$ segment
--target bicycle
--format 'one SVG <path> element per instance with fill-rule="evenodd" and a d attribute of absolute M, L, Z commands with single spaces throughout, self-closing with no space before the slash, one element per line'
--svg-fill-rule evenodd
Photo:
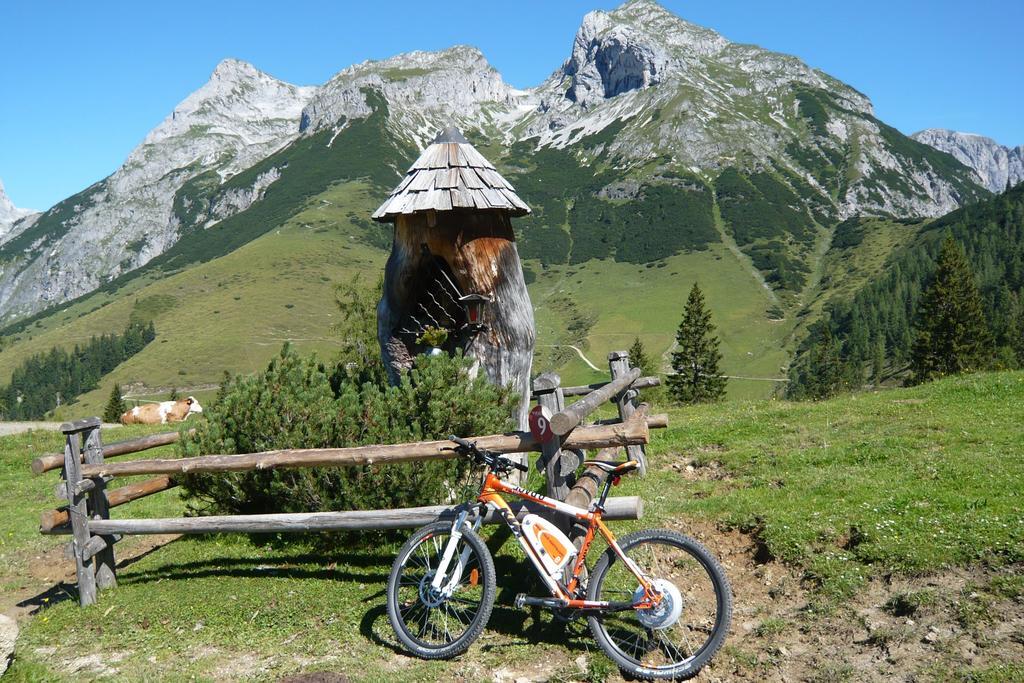
<path fill-rule="evenodd" d="M 585 616 L 597 644 L 625 672 L 639 678 L 658 679 L 687 678 L 696 674 L 722 647 L 731 619 L 732 598 L 728 580 L 716 559 L 696 540 L 670 530 L 643 530 L 617 540 L 602 520 L 610 488 L 639 466 L 635 460 L 618 463 L 587 461 L 582 464 L 601 468 L 608 474 L 600 498 L 586 510 L 504 482 L 499 476 L 517 469 L 528 472 L 528 467 L 452 435 L 453 450 L 483 466 L 482 484 L 476 502 L 459 506 L 454 521 L 437 521 L 418 529 L 400 549 L 392 567 L 387 586 L 387 616 L 400 641 L 412 654 L 427 659 L 449 659 L 465 652 L 484 630 L 492 610 L 496 591 L 494 561 L 478 532 L 488 511 L 494 511 L 509 528 L 550 593 L 550 597 L 516 596 L 515 607 L 538 606 L 566 615 Z M 578 549 L 558 527 L 534 513 L 519 520 L 501 494 L 514 495 L 587 526 Z M 597 534 L 604 538 L 608 546 L 587 577 L 585 560 Z"/>

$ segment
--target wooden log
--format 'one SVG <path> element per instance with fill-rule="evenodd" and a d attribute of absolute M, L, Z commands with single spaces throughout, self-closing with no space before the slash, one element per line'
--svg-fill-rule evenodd
<path fill-rule="evenodd" d="M 81 462 L 81 431 L 87 427 L 79 429 L 77 423 L 65 423 L 69 430 L 65 435 L 65 480 L 67 484 L 70 519 L 70 528 L 73 538 L 75 562 L 80 604 L 85 606 L 96 602 L 96 583 L 92 560 L 85 557 L 84 552 L 90 537 L 87 503 L 84 495 L 76 493 L 76 486 L 82 477 L 80 472 Z"/>
<path fill-rule="evenodd" d="M 577 507 L 588 508 L 592 502 L 597 496 L 607 477 L 605 471 L 597 467 L 588 467 L 577 479 L 564 501 Z M 607 462 L 621 462 L 617 448 L 606 448 L 599 451 L 592 459 Z M 630 422 L 642 421 L 646 422 L 647 413 L 649 408 L 647 404 L 639 404 Z M 570 535 L 578 544 L 586 530 L 584 526 L 577 523 L 573 525 Z"/>
<path fill-rule="evenodd" d="M 456 514 L 450 505 L 438 505 L 404 509 L 309 513 L 291 513 L 173 518 L 96 520 L 90 523 L 90 529 L 97 534 L 171 534 L 307 532 L 337 530 L 371 530 L 416 528 L 439 519 L 450 519 Z M 611 498 L 607 501 L 606 520 L 639 519 L 643 511 L 642 500 L 637 496 Z M 535 512 L 540 508 L 531 503 L 509 501 L 510 505 L 517 514 L 524 509 Z M 499 523 L 500 517 L 490 510 L 484 522 L 490 524 Z"/>
<path fill-rule="evenodd" d="M 176 481 L 167 475 L 162 475 L 154 478 L 106 491 L 105 493 L 109 508 L 115 507 L 179 485 Z M 70 519 L 66 508 L 45 511 L 41 516 L 40 527 L 40 533 L 48 533 L 60 526 L 67 524 Z"/>
<path fill-rule="evenodd" d="M 656 429 L 667 428 L 669 420 L 667 412 L 657 414 L 646 416 L 646 421 L 650 429 Z M 619 418 L 610 418 L 596 421 L 595 420 L 594 425 L 600 425 L 617 424 L 623 421 Z"/>
<path fill-rule="evenodd" d="M 111 443 L 103 447 L 103 456 L 106 458 L 138 452 L 174 443 L 180 439 L 180 432 L 167 432 Z M 31 466 L 33 473 L 40 474 L 63 466 L 63 454 L 47 454 L 33 459 Z M 194 429 L 190 429 L 189 434 L 194 433 Z"/>
<path fill-rule="evenodd" d="M 116 587 L 116 566 L 113 548 L 114 542 L 112 537 L 100 537 L 92 536 L 85 550 L 85 557 L 90 558 L 95 557 L 94 563 L 97 588 L 102 589 Z M 109 519 L 109 506 L 105 491 L 106 482 L 104 476 L 89 480 L 93 485 L 88 496 L 88 509 L 91 520 Z M 86 436 L 83 455 L 84 462 L 91 465 L 102 464 L 103 460 L 100 428 L 98 424 L 86 432 Z"/>
<path fill-rule="evenodd" d="M 625 390 L 640 377 L 640 368 L 633 368 L 602 387 L 593 391 L 584 398 L 568 406 L 551 417 L 551 425 L 556 434 L 565 435 L 580 425 L 585 418 L 603 404 Z"/>
<path fill-rule="evenodd" d="M 59 430 L 66 435 L 75 433 L 79 433 L 88 430 L 99 427 L 102 423 L 101 417 L 90 417 L 79 420 L 62 423 Z"/>
<path fill-rule="evenodd" d="M 444 348 L 449 352 L 461 347 L 466 357 L 477 361 L 479 368 L 495 386 L 511 386 L 518 397 L 515 428 L 526 431 L 531 369 L 535 344 L 534 315 L 515 242 L 515 234 L 508 214 L 494 210 L 470 211 L 438 211 L 432 226 L 424 213 L 397 216 L 391 252 L 385 266 L 383 293 L 378 308 L 378 340 L 391 383 L 397 384 L 403 372 L 412 366 L 415 356 L 429 350 L 415 340 L 426 326 L 444 327 L 450 333 Z M 459 297 L 478 293 L 491 301 L 482 308 L 479 320 L 469 321 Z"/>
<path fill-rule="evenodd" d="M 65 481 L 61 479 L 54 487 L 54 496 L 59 499 L 63 500 L 67 500 L 67 487 Z M 108 483 L 113 478 L 109 477 L 104 477 L 103 479 L 104 483 Z M 90 480 L 82 480 L 85 481 L 92 481 Z"/>
<path fill-rule="evenodd" d="M 343 448 L 305 449 L 282 450 L 240 455 L 210 455 L 187 458 L 143 460 L 97 465 L 84 465 L 81 472 L 86 476 L 122 476 L 144 474 L 171 474 L 268 469 L 278 467 L 301 467 L 375 465 L 457 457 L 453 451 L 441 450 L 452 446 L 448 440 L 389 445 L 377 445 Z M 649 433 L 645 418 L 615 425 L 604 425 L 577 429 L 562 447 L 583 449 L 625 446 L 634 443 L 648 443 Z M 529 432 L 513 432 L 508 434 L 484 436 L 473 439 L 480 448 L 501 453 L 518 453 L 540 450 L 540 444 Z"/>
<path fill-rule="evenodd" d="M 572 396 L 580 396 L 588 394 L 595 390 L 606 386 L 609 382 L 592 383 L 594 384 L 566 387 L 562 387 L 563 395 L 567 397 Z M 661 379 L 657 376 L 647 376 L 638 378 L 631 386 L 636 389 L 650 388 L 661 384 Z M 536 395 L 532 397 L 536 400 Z"/>
<path fill-rule="evenodd" d="M 636 398 L 638 394 L 636 387 L 632 386 L 621 393 L 615 398 L 620 419 L 626 421 L 634 414 L 636 406 Z M 614 351 L 608 355 L 610 373 L 613 379 L 621 377 L 627 374 L 630 368 L 628 351 Z M 639 464 L 638 475 L 646 476 L 647 465 L 644 447 L 640 445 L 632 445 L 626 447 L 628 459 L 636 460 Z"/>

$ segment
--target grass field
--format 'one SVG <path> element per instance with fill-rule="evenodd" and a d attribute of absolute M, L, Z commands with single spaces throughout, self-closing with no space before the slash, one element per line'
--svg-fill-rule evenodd
<path fill-rule="evenodd" d="M 708 672 L 708 680 L 1021 680 L 1024 675 L 1024 515 L 1020 415 L 1024 412 L 1024 372 L 951 378 L 927 386 L 847 396 L 820 403 L 741 401 L 671 410 L 671 427 L 653 434 L 648 478 L 627 480 L 618 493 L 644 496 L 645 519 L 612 525 L 618 531 L 664 525 L 694 534 L 721 558 L 737 595 L 734 628 L 726 648 Z M 0 551 L 4 575 L 0 588 L 4 610 L 20 613 L 23 628 L 10 680 L 66 680 L 88 678 L 192 680 L 271 679 L 300 671 L 336 670 L 355 680 L 603 680 L 616 674 L 579 624 L 553 624 L 549 616 L 512 609 L 514 594 L 540 590 L 522 571 L 522 557 L 507 543 L 498 554 L 499 601 L 486 635 L 465 656 L 452 662 L 421 662 L 398 652 L 383 612 L 383 588 L 397 541 L 379 538 L 365 547 L 343 540 L 323 551 L 306 544 L 220 536 L 175 540 L 132 560 L 118 572 L 120 585 L 84 611 L 68 598 L 74 587 L 59 583 L 65 567 L 56 539 L 33 533 L 38 512 L 52 504 L 53 475 L 35 478 L 27 470 L 31 457 L 60 446 L 59 435 L 34 433 L 0 440 L 1 512 L 8 521 Z M 115 515 L 147 516 L 177 514 L 181 504 L 171 492 L 116 509 Z M 149 548 L 142 538 L 128 538 L 117 547 L 122 559 Z"/>
<path fill-rule="evenodd" d="M 544 271 L 529 290 L 537 311 L 538 343 L 558 338 L 559 326 L 565 324 L 545 302 L 555 295 L 569 296 L 578 306 L 596 317 L 596 323 L 590 331 L 586 355 L 597 367 L 606 368 L 608 351 L 628 348 L 638 335 L 651 356 L 662 360 L 664 371 L 670 370 L 668 360 L 687 295 L 694 282 L 699 282 L 718 328 L 723 356 L 721 367 L 724 374 L 770 378 L 786 377 L 781 369 L 788 361 L 785 340 L 793 325 L 792 320 L 772 321 L 767 312 L 773 306 L 767 292 L 723 245 L 712 245 L 709 250 L 674 256 L 652 267 L 607 261 L 591 262 L 577 267 L 561 266 Z M 775 383 L 755 380 L 732 380 L 729 385 L 729 395 L 738 399 L 770 396 Z M 576 357 L 561 369 L 564 384 L 586 383 L 599 380 L 608 372 L 596 373 Z"/>

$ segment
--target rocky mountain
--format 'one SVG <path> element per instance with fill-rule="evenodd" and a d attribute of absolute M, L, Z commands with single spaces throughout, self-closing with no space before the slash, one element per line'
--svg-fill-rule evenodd
<path fill-rule="evenodd" d="M 1024 145 L 1011 148 L 1003 145 L 985 136 L 942 129 L 926 129 L 911 135 L 914 139 L 950 154 L 962 163 L 974 170 L 982 184 L 991 191 L 998 193 L 1004 191 L 1008 185 L 1014 186 L 1024 180 Z"/>
<path fill-rule="evenodd" d="M 476 48 L 459 46 L 438 52 L 415 52 L 347 67 L 317 89 L 285 84 L 240 61 L 228 60 L 145 139 L 116 173 L 42 214 L 32 226 L 0 245 L 0 318 L 10 320 L 82 294 L 136 269 L 173 263 L 174 269 L 227 252 L 279 225 L 329 184 L 360 177 L 386 191 L 435 131 L 455 123 L 493 160 L 502 165 L 536 214 L 523 224 L 521 251 L 545 264 L 605 259 L 644 263 L 723 241 L 772 287 L 796 295 L 812 279 L 816 261 L 835 224 L 852 215 L 935 216 L 985 194 L 971 170 L 949 155 L 908 138 L 875 118 L 868 97 L 793 57 L 731 42 L 717 33 L 682 20 L 650 0 L 633 0 L 613 11 L 588 13 L 576 34 L 567 60 L 542 84 L 525 92 L 511 88 Z M 367 228 L 364 238 L 376 243 L 387 239 Z"/>
<path fill-rule="evenodd" d="M 220 183 L 284 146 L 298 135 L 297 119 L 314 90 L 286 84 L 241 61 L 230 59 L 220 62 L 207 83 L 180 103 L 162 123 L 152 130 L 115 173 L 42 213 L 29 228 L 10 233 L 0 247 L 0 315 L 10 318 L 30 313 L 82 294 L 168 250 L 182 235 L 174 209 L 176 192 L 189 181 Z M 245 192 L 236 193 L 210 212 L 206 222 L 213 222 L 244 209 L 261 196 L 273 177 L 258 177 Z"/>
<path fill-rule="evenodd" d="M 438 52 L 415 51 L 380 61 L 367 61 L 344 69 L 319 88 L 302 112 L 300 126 L 304 134 L 311 135 L 325 129 L 336 132 L 348 122 L 369 116 L 373 111 L 367 92 L 377 93 L 387 105 L 389 112 L 388 128 L 396 135 L 405 139 L 418 148 L 425 147 L 441 128 L 454 124 L 467 129 L 479 129 L 492 126 L 506 127 L 515 117 L 517 106 L 526 94 L 509 86 L 478 49 L 468 46 L 457 46 Z M 522 112 L 532 109 L 532 103 L 526 101 Z"/>
<path fill-rule="evenodd" d="M 961 165 L 930 153 L 876 119 L 868 97 L 794 57 L 752 46 L 733 43 L 713 31 L 684 21 L 650 0 L 634 0 L 609 13 L 598 11 L 587 15 L 574 40 L 571 56 L 536 92 L 541 101 L 538 113 L 529 117 L 524 133 L 538 135 L 540 144 L 565 145 L 605 127 L 610 119 L 629 118 L 631 123 L 612 143 L 612 151 L 636 163 L 670 158 L 669 164 L 711 173 L 731 165 L 759 170 L 776 166 L 793 173 L 834 206 L 840 219 L 858 213 L 887 213 L 895 215 L 940 215 L 975 195 L 976 187 Z"/>
<path fill-rule="evenodd" d="M 0 239 L 9 234 L 17 222 L 38 215 L 38 212 L 32 210 L 19 208 L 13 204 L 6 194 L 2 181 L 0 181 Z"/>

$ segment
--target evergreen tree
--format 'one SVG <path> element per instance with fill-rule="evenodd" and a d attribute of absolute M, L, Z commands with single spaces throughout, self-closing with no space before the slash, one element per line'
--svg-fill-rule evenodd
<path fill-rule="evenodd" d="M 787 399 L 826 399 L 836 394 L 844 385 L 844 379 L 847 375 L 846 368 L 841 355 L 841 346 L 835 338 L 827 321 L 823 321 L 812 330 L 814 340 L 807 352 L 793 368 L 787 393 Z"/>
<path fill-rule="evenodd" d="M 119 384 L 115 384 L 112 391 L 103 413 L 103 420 L 107 422 L 118 422 L 121 416 L 127 409 L 126 405 L 123 399 Z"/>
<path fill-rule="evenodd" d="M 875 340 L 873 344 L 871 379 L 872 384 L 876 387 L 881 385 L 885 361 L 885 352 L 886 350 L 884 336 L 880 333 L 876 333 Z"/>
<path fill-rule="evenodd" d="M 662 374 L 655 359 L 648 354 L 644 345 L 638 336 L 634 340 L 628 352 L 631 366 L 641 368 L 641 376 L 661 376 Z M 652 405 L 664 402 L 666 398 L 665 385 L 642 389 L 641 396 L 642 400 Z"/>
<path fill-rule="evenodd" d="M 642 341 L 636 336 L 628 352 L 631 367 L 641 368 L 641 376 L 652 376 L 658 374 L 657 368 L 655 362 L 647 353 Z"/>
<path fill-rule="evenodd" d="M 911 359 L 914 381 L 921 382 L 934 378 L 983 368 L 990 363 L 992 355 L 992 340 L 982 307 L 982 301 L 971 265 L 961 248 L 951 236 L 947 236 L 942 246 L 932 280 L 921 296 L 916 318 L 916 335 L 912 346 Z"/>
<path fill-rule="evenodd" d="M 672 353 L 672 366 L 674 373 L 667 378 L 669 389 L 674 399 L 684 403 L 706 402 L 720 400 L 724 394 L 726 379 L 720 376 L 718 364 L 721 359 L 719 348 L 720 340 L 714 333 L 715 327 L 711 321 L 711 314 L 705 306 L 703 295 L 697 283 L 693 284 L 676 337 L 677 350 Z"/>

